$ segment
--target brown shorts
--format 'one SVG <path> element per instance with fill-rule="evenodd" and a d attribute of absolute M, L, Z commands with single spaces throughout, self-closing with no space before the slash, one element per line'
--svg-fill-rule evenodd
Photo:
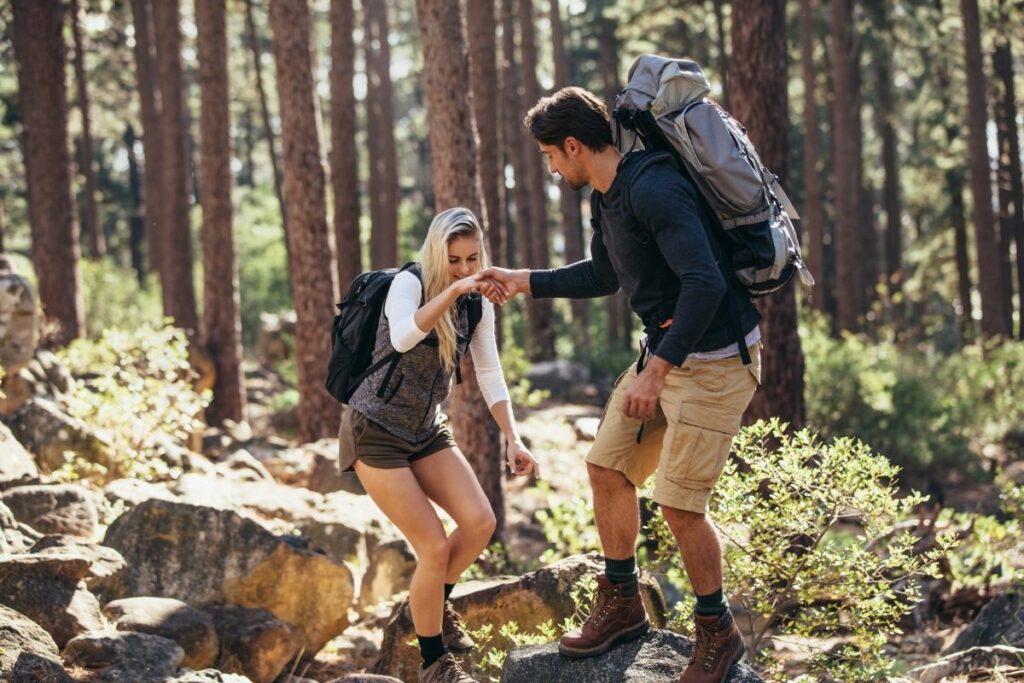
<path fill-rule="evenodd" d="M 453 448 L 457 445 L 447 424 L 442 422 L 428 439 L 418 444 L 412 443 L 390 433 L 355 409 L 345 410 L 339 435 L 340 462 L 348 468 L 346 464 L 358 459 L 366 465 L 378 468 L 396 468 L 409 467 L 412 462 L 448 448 Z"/>
<path fill-rule="evenodd" d="M 638 488 L 657 470 L 654 499 L 658 504 L 687 511 L 706 513 L 711 492 L 725 466 L 733 438 L 741 426 L 741 419 L 760 381 L 760 346 L 750 346 L 751 364 L 745 367 L 739 357 L 716 360 L 687 360 L 682 367 L 672 369 L 667 376 L 653 419 L 642 423 L 623 414 L 623 394 L 637 377 L 635 363 L 620 377 L 608 402 L 587 462 L 623 473 Z"/>

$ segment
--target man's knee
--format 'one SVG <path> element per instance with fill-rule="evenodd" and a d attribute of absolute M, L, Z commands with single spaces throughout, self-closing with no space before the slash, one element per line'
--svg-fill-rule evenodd
<path fill-rule="evenodd" d="M 662 505 L 660 507 L 663 516 L 670 527 L 675 532 L 683 532 L 698 525 L 703 525 L 706 521 L 706 514 Z"/>
<path fill-rule="evenodd" d="M 635 487 L 622 472 L 588 462 L 587 467 L 592 489 L 596 491 L 605 491 L 628 488 L 635 489 Z"/>

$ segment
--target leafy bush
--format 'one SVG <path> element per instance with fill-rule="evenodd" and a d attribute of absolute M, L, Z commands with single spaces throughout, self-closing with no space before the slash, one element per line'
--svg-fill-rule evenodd
<path fill-rule="evenodd" d="M 265 189 L 251 189 L 239 188 L 237 216 L 235 220 L 237 243 L 242 333 L 243 342 L 247 348 L 255 344 L 259 328 L 259 316 L 261 312 L 278 313 L 291 309 L 292 304 L 286 246 L 276 199 L 273 193 Z"/>
<path fill-rule="evenodd" d="M 130 330 L 106 329 L 98 341 L 78 340 L 61 352 L 61 359 L 75 379 L 67 407 L 68 412 L 103 433 L 113 446 L 114 460 L 111 471 L 96 472 L 105 477 L 129 476 L 151 479 L 173 474 L 158 456 L 152 437 L 160 432 L 183 442 L 191 432 L 203 427 L 199 418 L 209 402 L 209 394 L 199 395 L 191 388 L 195 375 L 188 361 L 187 339 L 182 331 L 167 324 L 162 327 L 146 325 Z M 80 473 L 73 464 L 64 477 L 74 477 Z"/>
<path fill-rule="evenodd" d="M 901 467 L 908 482 L 920 485 L 950 471 L 977 479 L 985 476 L 978 455 L 985 444 L 1002 441 L 1008 430 L 1024 422 L 1024 344 L 1009 341 L 993 347 L 971 346 L 949 356 L 927 347 L 902 347 L 889 342 L 870 343 L 854 335 L 838 340 L 829 335 L 823 320 L 817 319 L 802 327 L 801 335 L 806 361 L 806 402 L 808 423 L 826 439 L 848 435 L 866 442 Z"/>
<path fill-rule="evenodd" d="M 159 326 L 163 317 L 161 292 L 158 279 L 155 275 L 148 278 L 140 286 L 134 270 L 121 267 L 107 259 L 91 260 L 83 259 L 78 263 L 82 281 L 82 289 L 86 325 L 90 338 L 99 339 L 105 331 L 117 329 L 132 330 L 146 325 Z"/>

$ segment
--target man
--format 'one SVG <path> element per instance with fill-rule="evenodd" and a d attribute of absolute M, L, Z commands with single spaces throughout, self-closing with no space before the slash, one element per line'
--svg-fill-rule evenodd
<path fill-rule="evenodd" d="M 656 470 L 654 497 L 679 546 L 685 568 L 697 596 L 695 652 L 679 681 L 686 683 L 721 681 L 746 649 L 722 592 L 721 551 L 717 534 L 706 514 L 709 497 L 723 468 L 743 414 L 760 381 L 759 314 L 740 285 L 723 275 L 720 247 L 708 237 L 712 220 L 701 203 L 694 185 L 678 171 L 669 153 L 644 151 L 621 155 L 613 145 L 606 108 L 594 94 L 571 86 L 537 102 L 524 119 L 553 173 L 560 175 L 574 188 L 593 187 L 594 232 L 590 259 L 549 271 L 490 269 L 484 273 L 506 289 L 508 295 L 581 298 L 612 295 L 621 287 L 645 325 L 646 340 L 640 359 L 618 379 L 587 461 L 597 524 L 605 558 L 605 573 L 598 577 L 599 592 L 592 613 L 582 627 L 561 637 L 559 650 L 568 657 L 589 657 L 606 651 L 617 642 L 642 635 L 650 626 L 638 590 L 635 551 L 640 521 L 636 489 Z M 742 363 L 739 342 L 749 351 L 751 363 Z"/>

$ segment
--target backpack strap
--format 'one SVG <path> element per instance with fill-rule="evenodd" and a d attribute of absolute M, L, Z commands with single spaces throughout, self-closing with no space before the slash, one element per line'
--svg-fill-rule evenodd
<path fill-rule="evenodd" d="M 470 294 L 467 299 L 465 304 L 468 320 L 467 338 L 466 338 L 467 348 L 473 337 L 476 328 L 483 316 L 483 306 L 482 297 L 478 294 Z M 457 357 L 455 367 L 456 384 L 462 384 L 461 364 L 462 354 L 460 353 Z"/>

